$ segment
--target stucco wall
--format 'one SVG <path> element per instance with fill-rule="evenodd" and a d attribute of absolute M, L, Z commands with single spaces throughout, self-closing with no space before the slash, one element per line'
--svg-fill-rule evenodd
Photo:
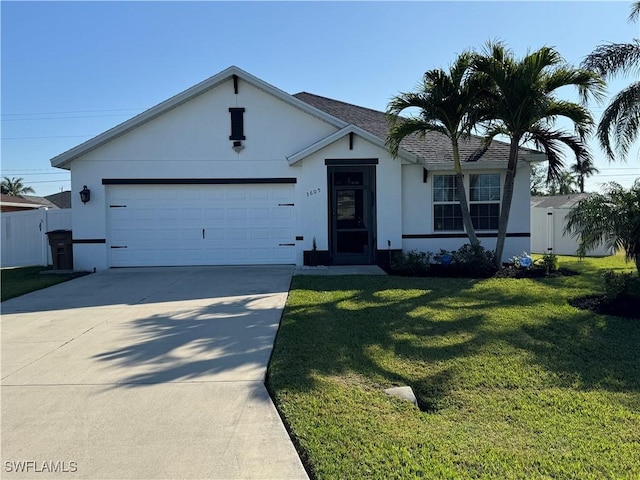
<path fill-rule="evenodd" d="M 329 245 L 328 232 L 328 184 L 326 159 L 377 159 L 376 174 L 376 236 L 378 249 L 387 249 L 387 241 L 391 242 L 393 248 L 401 248 L 402 210 L 401 194 L 402 188 L 401 161 L 393 159 L 385 149 L 371 143 L 360 137 L 354 137 L 354 150 L 349 150 L 349 136 L 345 137 L 311 155 L 294 165 L 298 178 L 297 188 L 300 219 L 300 229 L 304 234 L 303 250 L 310 250 L 315 235 L 318 250 L 327 250 Z M 300 263 L 303 257 L 300 251 Z"/>
<path fill-rule="evenodd" d="M 454 170 L 428 171 L 427 182 L 423 183 L 423 167 L 419 165 L 404 165 L 402 169 L 402 180 L 403 184 L 402 199 L 402 213 L 403 235 L 422 235 L 427 236 L 437 234 L 444 235 L 448 232 L 435 232 L 433 224 L 433 200 L 432 191 L 434 175 L 441 175 L 454 174 Z M 514 197 L 512 203 L 507 233 L 518 234 L 527 234 L 530 230 L 530 206 L 529 183 L 530 170 L 528 163 L 520 162 L 514 185 Z M 465 238 L 403 238 L 402 247 L 404 251 L 417 250 L 438 253 L 440 249 L 451 250 L 457 249 L 469 241 Z M 505 244 L 504 260 L 512 256 L 530 250 L 530 237 L 507 237 Z M 466 168 L 464 172 L 466 184 L 469 175 L 479 173 L 501 173 L 501 189 L 503 189 L 505 171 Z M 489 249 L 495 249 L 495 238 L 480 238 L 482 246 Z M 489 231 L 481 231 L 477 233 L 492 233 Z M 454 232 L 458 234 L 463 232 Z"/>

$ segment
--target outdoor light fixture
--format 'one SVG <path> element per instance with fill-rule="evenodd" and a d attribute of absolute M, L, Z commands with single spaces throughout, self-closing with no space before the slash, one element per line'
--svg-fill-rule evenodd
<path fill-rule="evenodd" d="M 233 150 L 237 153 L 241 153 L 239 152 L 244 149 L 244 146 L 243 146 L 241 141 L 234 141 L 232 146 Z"/>
<path fill-rule="evenodd" d="M 82 203 L 85 204 L 90 201 L 90 190 L 86 187 L 88 186 L 84 185 L 82 190 L 79 192 Z"/>

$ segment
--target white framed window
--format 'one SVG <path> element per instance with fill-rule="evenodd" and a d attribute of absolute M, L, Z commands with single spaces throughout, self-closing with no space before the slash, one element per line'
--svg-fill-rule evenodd
<path fill-rule="evenodd" d="M 487 173 L 485 174 L 472 174 L 468 176 L 469 184 L 464 186 L 468 189 L 468 196 L 471 219 L 476 230 L 498 230 L 501 195 L 501 175 L 497 173 Z M 462 216 L 459 200 L 456 190 L 455 175 L 433 175 L 433 209 L 434 231 L 464 231 Z"/>
<path fill-rule="evenodd" d="M 498 230 L 499 221 L 501 195 L 500 178 L 500 174 L 496 173 L 488 174 L 474 174 L 470 175 L 469 193 L 469 205 L 472 222 L 476 230 Z"/>
<path fill-rule="evenodd" d="M 433 178 L 433 207 L 434 231 L 463 231 L 463 227 L 462 216 L 458 196 L 456 192 L 456 177 L 453 175 L 435 175 Z"/>

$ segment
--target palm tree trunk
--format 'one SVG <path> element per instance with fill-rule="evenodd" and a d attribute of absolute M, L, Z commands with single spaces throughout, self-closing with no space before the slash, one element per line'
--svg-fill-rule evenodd
<path fill-rule="evenodd" d="M 508 165 L 503 188 L 503 195 L 499 220 L 498 233 L 495 252 L 495 264 L 497 268 L 501 268 L 508 223 L 513 195 L 515 175 L 516 175 L 519 138 L 514 137 L 511 141 Z"/>
<path fill-rule="evenodd" d="M 463 224 L 471 245 L 478 246 L 480 242 L 477 237 L 470 214 L 469 205 L 467 200 L 466 191 L 464 187 L 462 171 L 459 156 L 459 152 L 457 139 L 453 138 L 452 142 L 454 162 L 454 166 L 456 173 L 456 189 L 461 209 Z"/>

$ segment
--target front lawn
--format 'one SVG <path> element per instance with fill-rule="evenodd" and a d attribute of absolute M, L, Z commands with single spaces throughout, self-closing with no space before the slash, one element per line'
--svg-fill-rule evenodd
<path fill-rule="evenodd" d="M 579 261 L 561 257 L 561 266 L 580 271 L 582 275 L 539 279 L 461 279 L 385 277 L 295 277 L 270 364 L 268 385 L 311 475 L 317 479 L 466 478 L 518 479 L 545 478 L 571 479 L 640 478 L 640 321 L 602 316 L 568 305 L 569 298 L 602 292 L 601 269 L 634 270 L 619 257 Z M 421 410 L 408 403 L 386 395 L 381 389 L 395 385 L 410 385 L 417 394 Z"/>
<path fill-rule="evenodd" d="M 39 273 L 49 268 L 41 266 L 32 266 L 34 267 L 9 268 L 0 270 L 1 280 L 1 302 L 30 292 L 48 287 L 86 274 L 84 273 L 54 274 L 42 275 Z"/>

